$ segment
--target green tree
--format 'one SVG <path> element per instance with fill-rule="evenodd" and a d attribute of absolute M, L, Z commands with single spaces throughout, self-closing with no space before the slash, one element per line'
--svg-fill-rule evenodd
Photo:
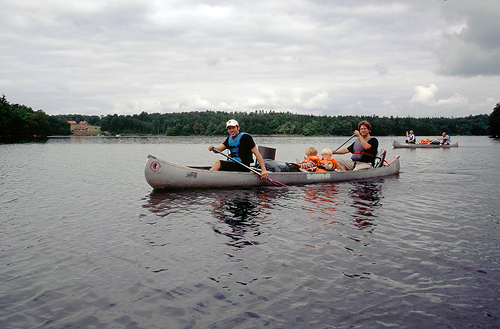
<path fill-rule="evenodd" d="M 489 135 L 495 138 L 499 138 L 500 136 L 500 103 L 497 103 L 492 113 L 490 114 L 489 119 Z"/>
<path fill-rule="evenodd" d="M 57 116 L 49 116 L 48 119 L 50 127 L 51 130 L 50 135 L 57 135 L 66 136 L 71 134 L 71 130 L 70 125 L 67 120 L 61 117 Z"/>
<path fill-rule="evenodd" d="M 35 137 L 46 137 L 50 134 L 51 130 L 48 117 L 43 110 L 33 111 L 31 108 L 24 105 L 14 104 L 10 104 L 4 94 L 0 100 L 0 139 L 4 141 L 11 141 L 15 142 L 20 141 L 26 141 L 34 138 Z"/>

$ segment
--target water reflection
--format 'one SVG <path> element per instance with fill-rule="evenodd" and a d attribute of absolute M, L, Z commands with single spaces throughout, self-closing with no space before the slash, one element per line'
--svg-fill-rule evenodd
<path fill-rule="evenodd" d="M 367 231 L 371 233 L 374 228 L 373 218 L 376 217 L 377 210 L 380 206 L 381 194 L 381 182 L 364 181 L 362 182 L 351 182 L 351 188 L 348 192 L 349 198 L 345 198 L 339 190 L 338 185 L 323 185 L 307 186 L 304 190 L 304 202 L 301 207 L 307 219 L 317 219 L 325 221 L 325 225 L 330 224 L 337 224 L 341 216 L 347 212 L 353 218 L 352 222 L 357 229 Z M 346 211 L 343 207 L 346 200 L 350 208 Z"/>
<path fill-rule="evenodd" d="M 337 209 L 339 192 L 338 191 L 337 185 L 315 185 L 317 186 L 306 187 L 304 191 L 304 199 L 306 202 L 302 207 L 305 213 L 310 215 L 310 218 L 323 220 L 328 222 L 331 224 L 337 223 L 332 219 L 335 215 Z"/>
<path fill-rule="evenodd" d="M 261 243 L 256 238 L 262 234 L 262 225 L 268 221 L 269 211 L 273 204 L 287 193 L 286 189 L 274 188 L 270 188 L 257 188 L 227 191 L 219 191 L 214 195 L 214 199 L 212 203 L 213 208 L 211 212 L 213 216 L 217 221 L 211 223 L 213 231 L 219 234 L 229 237 L 230 241 L 225 244 L 238 249 L 251 245 L 257 245 Z"/>
<path fill-rule="evenodd" d="M 176 192 L 160 190 L 153 190 L 146 199 L 146 203 L 141 206 L 146 209 L 158 217 L 163 218 L 175 213 L 181 209 L 185 208 L 188 204 L 186 202 L 190 199 L 189 196 L 186 196 L 184 191 L 178 191 Z M 154 224 L 157 222 L 158 218 L 152 217 L 149 224 Z"/>
<path fill-rule="evenodd" d="M 151 245 L 164 245 L 173 240 L 182 239 L 170 237 L 168 241 L 160 231 L 178 232 L 180 224 L 183 230 L 189 229 L 199 235 L 200 223 L 223 238 L 220 242 L 238 250 L 248 246 L 264 243 L 261 236 L 264 232 L 272 235 L 272 231 L 266 231 L 266 224 L 270 222 L 275 223 L 276 214 L 298 220 L 295 225 L 302 227 L 302 232 L 307 234 L 295 237 L 295 243 L 304 246 L 334 245 L 346 238 L 357 244 L 345 243 L 344 248 L 356 254 L 361 252 L 355 245 L 366 246 L 372 241 L 368 237 L 377 227 L 376 219 L 381 205 L 383 181 L 363 181 L 337 184 L 321 184 L 283 189 L 271 187 L 228 190 L 154 191 L 145 200 L 143 207 L 149 212 L 140 219 L 150 225 L 156 225 L 152 232 L 146 233 Z M 296 197 L 301 194 L 303 200 L 290 205 L 287 199 Z"/>
<path fill-rule="evenodd" d="M 351 191 L 349 193 L 352 203 L 350 206 L 354 210 L 351 214 L 353 220 L 352 223 L 359 231 L 366 233 L 373 233 L 373 232 L 377 225 L 374 220 L 377 216 L 378 209 L 380 208 L 380 200 L 382 199 L 381 192 L 381 182 L 367 182 L 353 182 Z M 366 235 L 358 236 L 351 234 L 349 238 L 357 242 L 361 242 Z M 366 241 L 363 245 L 369 245 Z"/>
<path fill-rule="evenodd" d="M 233 190 L 209 190 L 169 191 L 155 190 L 146 198 L 142 208 L 149 210 L 150 214 L 141 216 L 143 221 L 151 225 L 160 224 L 166 226 L 179 224 L 166 219 L 171 217 L 176 219 L 189 217 L 193 218 L 198 215 L 205 223 L 207 211 L 216 220 L 207 222 L 215 233 L 226 236 L 230 239 L 227 245 L 240 249 L 246 246 L 260 244 L 255 238 L 262 234 L 260 225 L 267 221 L 269 215 L 268 211 L 277 199 L 288 192 L 284 189 L 269 187 L 254 188 Z"/>
<path fill-rule="evenodd" d="M 369 234 L 373 233 L 377 225 L 375 220 L 378 214 L 382 197 L 382 181 L 361 181 L 348 183 L 332 184 L 325 184 L 310 186 L 304 186 L 302 190 L 303 196 L 300 206 L 302 215 L 301 219 L 304 223 L 304 230 L 309 235 L 301 237 L 301 245 L 316 248 L 322 245 L 339 245 L 339 241 L 349 253 L 362 254 L 361 248 L 370 244 Z M 349 242 L 342 239 L 347 238 Z"/>
<path fill-rule="evenodd" d="M 238 248 L 242 248 L 249 245 L 260 244 L 253 239 L 261 234 L 259 222 L 263 217 L 260 217 L 262 206 L 259 193 L 251 191 L 239 191 L 236 193 L 231 192 L 227 195 L 220 195 L 226 197 L 216 198 L 212 203 L 213 208 L 211 214 L 219 221 L 211 223 L 214 232 L 224 235 L 230 238 L 228 245 Z M 219 225 L 219 223 L 224 223 L 224 226 Z"/>

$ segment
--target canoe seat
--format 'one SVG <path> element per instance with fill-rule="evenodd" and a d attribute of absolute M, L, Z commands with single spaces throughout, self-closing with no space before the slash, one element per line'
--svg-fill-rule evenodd
<path fill-rule="evenodd" d="M 260 152 L 264 160 L 268 159 L 273 160 L 275 160 L 276 149 L 259 145 L 258 148 L 259 154 Z M 257 159 L 255 159 L 254 167 L 259 167 L 259 165 Z"/>
<path fill-rule="evenodd" d="M 384 163 L 386 155 L 386 150 L 380 149 L 380 151 L 379 149 L 375 158 L 374 167 L 374 168 L 381 167 L 385 164 Z"/>
<path fill-rule="evenodd" d="M 258 145 L 258 149 L 264 159 L 268 159 L 275 160 L 276 149 L 274 148 L 272 148 Z"/>

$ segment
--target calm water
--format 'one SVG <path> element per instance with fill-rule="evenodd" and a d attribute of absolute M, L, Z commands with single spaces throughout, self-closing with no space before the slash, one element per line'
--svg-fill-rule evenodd
<path fill-rule="evenodd" d="M 220 143 L 223 138 L 70 138 L 52 139 L 42 144 L 0 145 L 0 328 L 419 328 L 500 328 L 500 196 L 500 143 L 486 137 L 453 137 L 461 146 L 455 149 L 391 149 L 392 138 L 379 138 L 389 156 L 401 155 L 401 175 L 368 181 L 304 186 L 251 188 L 234 190 L 153 191 L 142 176 L 148 153 L 171 161 L 208 165 L 221 157 L 206 151 L 208 143 Z M 258 144 L 277 148 L 277 160 L 290 161 L 303 157 L 308 146 L 337 148 L 346 138 L 257 138 Z"/>

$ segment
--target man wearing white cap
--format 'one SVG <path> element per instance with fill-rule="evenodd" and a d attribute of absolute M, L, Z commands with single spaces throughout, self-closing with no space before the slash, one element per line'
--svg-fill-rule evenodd
<path fill-rule="evenodd" d="M 207 149 L 214 152 L 214 148 L 221 152 L 227 149 L 231 151 L 230 157 L 248 166 L 252 163 L 254 154 L 262 170 L 261 175 L 261 179 L 268 179 L 268 173 L 265 167 L 264 161 L 251 135 L 244 132 L 240 132 L 238 122 L 233 119 L 226 122 L 226 127 L 230 136 L 218 147 L 211 145 Z M 216 171 L 220 170 L 225 171 L 235 171 L 248 172 L 249 170 L 235 161 L 231 161 L 217 160 L 211 168 L 210 170 Z"/>

